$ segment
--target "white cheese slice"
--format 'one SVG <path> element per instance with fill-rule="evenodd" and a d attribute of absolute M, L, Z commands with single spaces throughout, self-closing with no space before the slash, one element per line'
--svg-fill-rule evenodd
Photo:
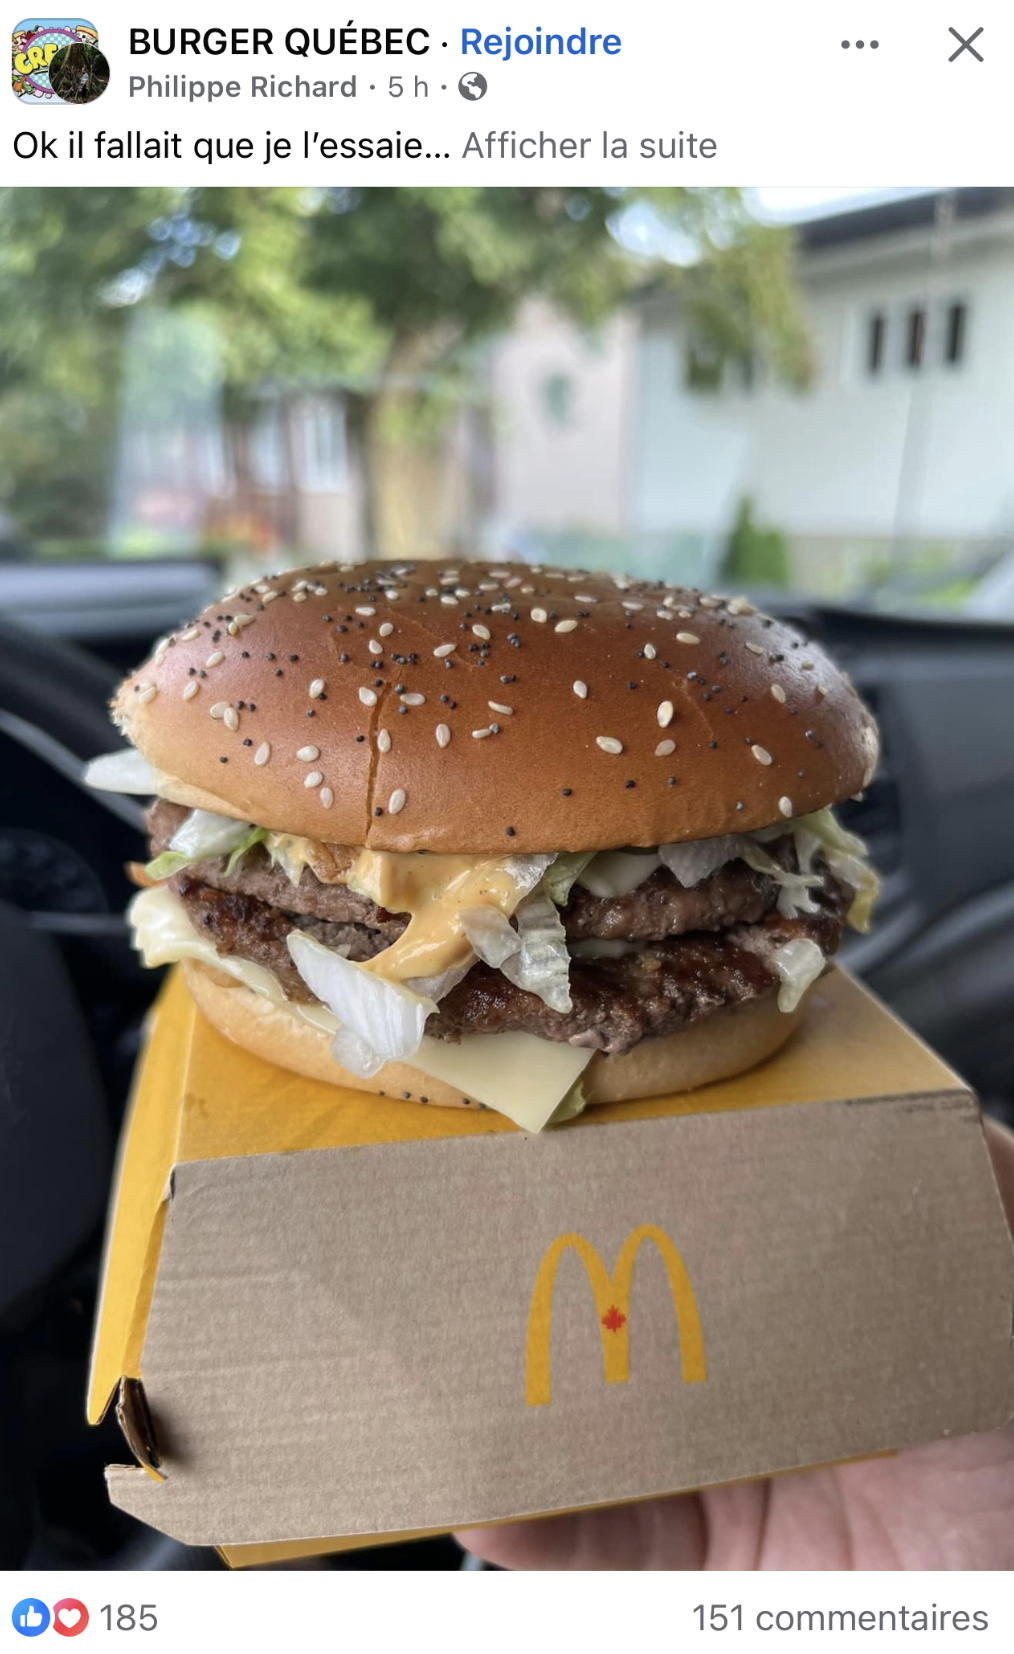
<path fill-rule="evenodd" d="M 465 1036 L 457 1045 L 425 1036 L 411 1061 L 414 1066 L 434 1078 L 444 1081 L 507 1117 L 529 1132 L 541 1131 L 592 1058 L 592 1051 L 518 1032 Z"/>
<path fill-rule="evenodd" d="M 580 1076 L 594 1052 L 520 1033 L 465 1036 L 457 1046 L 425 1035 L 410 1061 L 419 1071 L 444 1082 L 511 1119 L 525 1131 L 540 1132 Z M 288 1002 L 275 976 L 262 966 L 233 955 L 219 955 L 210 941 L 195 931 L 178 896 L 162 884 L 135 895 L 129 910 L 136 946 L 146 965 L 154 967 L 189 958 L 206 964 L 292 1011 L 325 1033 L 332 1034 L 340 1027 L 336 1017 L 323 1005 Z"/>

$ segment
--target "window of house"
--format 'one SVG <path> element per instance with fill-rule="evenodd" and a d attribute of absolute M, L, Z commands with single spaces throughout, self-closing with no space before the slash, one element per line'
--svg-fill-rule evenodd
<path fill-rule="evenodd" d="M 910 302 L 886 309 L 872 310 L 865 315 L 860 331 L 861 368 L 867 378 L 879 378 L 898 372 L 918 372 L 943 366 L 957 367 L 964 362 L 967 350 L 968 307 L 965 301 L 947 299 L 932 303 Z"/>
<path fill-rule="evenodd" d="M 923 367 L 926 350 L 926 311 L 922 306 L 909 308 L 905 323 L 905 365 L 911 369 L 917 370 Z"/>
<path fill-rule="evenodd" d="M 869 375 L 876 376 L 882 372 L 886 364 L 887 319 L 882 312 L 875 312 L 868 319 L 866 342 L 866 365 Z"/>
<path fill-rule="evenodd" d="M 962 302 L 953 302 L 947 306 L 944 345 L 944 359 L 947 364 L 952 366 L 960 364 L 964 358 L 967 314 L 967 306 Z"/>
<path fill-rule="evenodd" d="M 339 399 L 321 397 L 303 404 L 301 410 L 301 483 L 308 492 L 340 492 L 348 485 L 348 459 L 345 408 Z"/>
<path fill-rule="evenodd" d="M 249 458 L 251 476 L 256 486 L 270 492 L 280 491 L 288 481 L 288 457 L 284 426 L 284 412 L 277 404 L 271 403 L 262 407 L 255 418 L 250 435 Z"/>
<path fill-rule="evenodd" d="M 571 423 L 573 418 L 574 386 L 572 377 L 560 371 L 548 375 L 543 379 L 540 389 L 542 403 L 546 414 L 550 421 L 559 426 L 565 426 Z"/>

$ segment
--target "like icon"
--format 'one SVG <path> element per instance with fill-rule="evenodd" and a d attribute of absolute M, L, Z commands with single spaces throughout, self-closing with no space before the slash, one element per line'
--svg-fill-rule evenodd
<path fill-rule="evenodd" d="M 50 1611 L 46 1604 L 39 1599 L 27 1598 L 16 1603 L 12 1612 L 12 1623 L 16 1631 L 27 1637 L 35 1637 L 44 1632 L 50 1624 Z"/>
<path fill-rule="evenodd" d="M 64 1636 L 77 1636 L 88 1626 L 89 1614 L 85 1605 L 78 1599 L 61 1599 L 53 1605 L 53 1630 Z"/>

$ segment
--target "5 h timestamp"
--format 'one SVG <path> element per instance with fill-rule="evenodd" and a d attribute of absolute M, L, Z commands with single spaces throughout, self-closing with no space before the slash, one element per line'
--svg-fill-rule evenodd
<path fill-rule="evenodd" d="M 693 1612 L 698 1621 L 699 1629 L 719 1632 L 729 1629 L 743 1631 L 743 1610 L 742 1605 L 713 1604 L 709 1605 L 700 1604 L 695 1606 Z"/>
<path fill-rule="evenodd" d="M 106 1604 L 99 1611 L 105 1622 L 105 1630 L 131 1631 L 136 1630 L 151 1631 L 157 1628 L 156 1605 L 142 1605 L 138 1607 L 128 1604 L 115 1606 Z"/>

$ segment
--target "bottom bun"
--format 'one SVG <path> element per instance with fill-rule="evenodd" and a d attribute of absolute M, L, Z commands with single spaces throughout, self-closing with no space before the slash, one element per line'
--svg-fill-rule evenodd
<path fill-rule="evenodd" d="M 799 1020 L 802 1005 L 789 1014 L 779 1011 L 775 994 L 766 998 L 714 1013 L 702 1021 L 669 1037 L 644 1040 L 623 1056 L 596 1053 L 583 1074 L 583 1090 L 587 1104 L 603 1104 L 688 1091 L 746 1070 L 772 1056 L 786 1041 Z M 265 1060 L 310 1078 L 352 1089 L 444 1106 L 477 1106 L 477 1099 L 463 1097 L 460 1091 L 406 1063 L 388 1063 L 370 1080 L 349 1073 L 332 1057 L 329 1036 L 303 1019 L 295 1009 L 272 1001 L 201 963 L 185 960 L 182 969 L 191 994 L 208 1021 L 230 1040 Z"/>

